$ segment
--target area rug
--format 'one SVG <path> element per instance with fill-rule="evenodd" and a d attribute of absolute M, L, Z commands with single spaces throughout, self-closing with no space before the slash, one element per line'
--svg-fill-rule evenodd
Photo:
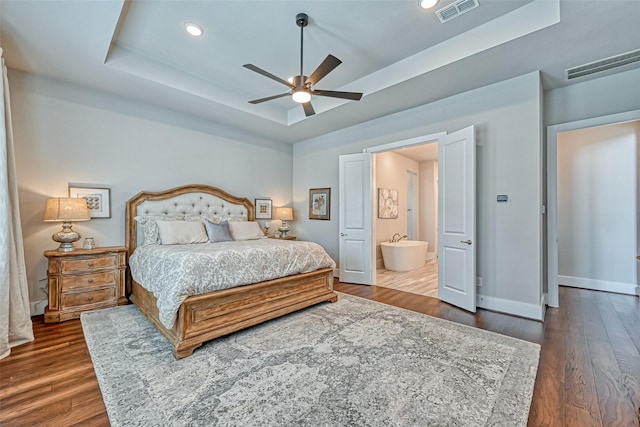
<path fill-rule="evenodd" d="M 134 305 L 84 313 L 81 317 L 83 329 L 112 426 L 515 426 L 526 426 L 539 356 L 539 345 L 360 298 L 340 294 L 338 303 L 324 303 L 207 343 L 185 359 L 175 360 L 168 342 Z"/>

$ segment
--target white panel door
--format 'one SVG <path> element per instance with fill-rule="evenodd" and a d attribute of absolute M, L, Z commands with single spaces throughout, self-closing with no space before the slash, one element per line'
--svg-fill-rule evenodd
<path fill-rule="evenodd" d="M 475 146 L 474 126 L 450 134 L 440 139 L 438 149 L 439 166 L 438 171 L 438 204 L 439 208 L 438 253 L 438 293 L 439 299 L 472 312 L 476 312 L 475 259 Z"/>
<path fill-rule="evenodd" d="M 375 256 L 373 242 L 373 232 L 371 216 L 372 208 L 371 190 L 372 186 L 372 153 L 359 153 L 358 154 L 342 155 L 339 158 L 339 278 L 341 282 L 374 285 L 375 275 L 373 260 Z"/>

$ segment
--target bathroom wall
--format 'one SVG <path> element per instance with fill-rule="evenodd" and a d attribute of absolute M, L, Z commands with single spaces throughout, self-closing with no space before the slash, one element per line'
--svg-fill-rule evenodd
<path fill-rule="evenodd" d="M 435 258 L 437 254 L 438 240 L 437 230 L 438 222 L 438 160 L 427 160 L 419 163 L 419 192 L 420 196 L 419 200 L 420 212 L 419 216 L 420 220 L 419 227 L 419 240 L 429 242 L 427 258 Z"/>
<path fill-rule="evenodd" d="M 407 171 L 411 171 L 418 174 L 418 181 L 420 180 L 419 173 L 419 163 L 404 156 L 391 152 L 377 153 L 375 159 L 376 165 L 376 195 L 375 193 L 376 206 L 378 206 L 378 198 L 377 189 L 382 188 L 392 189 L 398 191 L 398 219 L 382 219 L 377 217 L 377 211 L 375 220 L 376 234 L 376 261 L 378 267 L 382 267 L 382 256 L 380 247 L 380 243 L 384 241 L 389 241 L 396 232 L 402 235 L 407 235 L 407 188 L 408 182 Z"/>

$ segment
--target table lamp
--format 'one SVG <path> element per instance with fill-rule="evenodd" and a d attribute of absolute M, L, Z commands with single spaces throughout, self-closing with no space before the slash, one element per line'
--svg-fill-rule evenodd
<path fill-rule="evenodd" d="M 278 229 L 281 233 L 281 237 L 283 238 L 287 237 L 287 233 L 291 230 L 285 221 L 293 221 L 293 209 L 289 207 L 276 207 L 275 210 L 275 218 L 282 221 L 282 225 Z"/>
<path fill-rule="evenodd" d="M 50 198 L 47 201 L 44 217 L 44 222 L 62 222 L 62 230 L 52 235 L 53 240 L 60 243 L 58 250 L 64 252 L 69 252 L 75 250 L 74 242 L 80 239 L 80 234 L 72 230 L 72 221 L 86 221 L 91 219 L 88 210 L 86 199 L 82 198 Z"/>

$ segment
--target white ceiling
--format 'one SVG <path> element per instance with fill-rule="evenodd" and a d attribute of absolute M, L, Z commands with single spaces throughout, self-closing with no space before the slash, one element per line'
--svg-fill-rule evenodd
<path fill-rule="evenodd" d="M 221 1 L 217 0 L 145 1 L 0 0 L 0 42 L 9 68 L 49 77 L 176 111 L 276 141 L 294 143 L 535 70 L 541 70 L 546 90 L 567 85 L 563 70 L 640 48 L 640 0 L 479 0 L 480 7 L 442 25 L 433 12 L 420 9 L 417 0 Z M 246 101 L 286 92 L 288 88 L 241 66 L 250 62 L 284 79 L 299 72 L 300 29 L 294 22 L 298 12 L 306 12 L 311 20 L 304 32 L 304 71 L 308 76 L 329 53 L 344 61 L 316 86 L 321 89 L 364 92 L 361 102 L 315 97 L 312 102 L 317 114 L 306 119 L 300 106 L 287 97 L 253 106 Z M 204 36 L 196 39 L 186 34 L 184 24 L 192 20 L 205 28 Z M 435 9 L 451 4 L 453 0 L 441 0 Z"/>
<path fill-rule="evenodd" d="M 438 142 L 431 142 L 423 144 L 399 149 L 394 151 L 395 153 L 419 162 L 430 160 L 438 160 Z"/>

